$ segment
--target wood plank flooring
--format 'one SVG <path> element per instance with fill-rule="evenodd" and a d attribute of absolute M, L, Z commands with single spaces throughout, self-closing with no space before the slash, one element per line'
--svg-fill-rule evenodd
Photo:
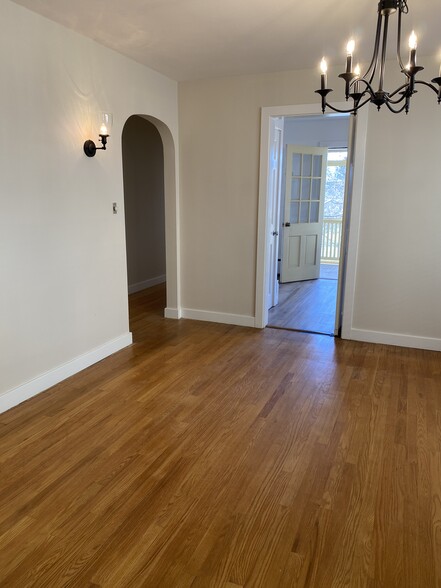
<path fill-rule="evenodd" d="M 330 279 L 318 279 L 280 284 L 279 293 L 279 304 L 269 310 L 268 321 L 269 326 L 282 328 L 302 330 L 334 335 L 334 329 L 338 280 Z"/>
<path fill-rule="evenodd" d="M 441 353 L 348 342 L 326 337 L 269 329 L 262 331 L 225 325 L 163 319 L 164 290 L 159 287 L 132 295 L 130 305 L 135 344 L 0 416 L 0 587 L 195 587 L 441 588 Z"/>

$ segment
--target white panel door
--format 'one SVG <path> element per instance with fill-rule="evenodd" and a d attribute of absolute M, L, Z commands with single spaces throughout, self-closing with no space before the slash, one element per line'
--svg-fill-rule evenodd
<path fill-rule="evenodd" d="M 269 162 L 268 173 L 268 230 L 269 232 L 267 261 L 268 259 L 268 275 L 267 282 L 266 303 L 268 309 L 278 304 L 279 284 L 277 274 L 279 241 L 280 203 L 281 165 L 282 160 L 283 138 L 283 118 L 279 118 L 271 117 L 270 122 Z"/>
<path fill-rule="evenodd" d="M 287 145 L 286 163 L 285 204 L 283 228 L 283 251 L 281 275 L 281 283 L 320 278 L 320 260 L 326 175 L 327 155 L 327 148 Z"/>

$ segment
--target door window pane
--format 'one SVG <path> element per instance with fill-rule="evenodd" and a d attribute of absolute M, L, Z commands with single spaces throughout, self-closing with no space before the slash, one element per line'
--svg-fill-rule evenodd
<path fill-rule="evenodd" d="M 312 188 L 311 199 L 314 200 L 320 200 L 321 184 L 321 180 L 319 179 L 313 179 L 312 182 Z"/>
<path fill-rule="evenodd" d="M 295 178 L 292 180 L 291 187 L 291 200 L 299 200 L 300 198 L 300 189 L 301 181 L 299 178 Z"/>
<path fill-rule="evenodd" d="M 309 202 L 303 202 L 301 203 L 300 214 L 300 223 L 308 223 L 309 221 Z"/>
<path fill-rule="evenodd" d="M 308 200 L 310 199 L 311 185 L 311 179 L 307 178 L 303 178 L 302 182 L 301 193 L 301 199 L 304 200 Z"/>
<path fill-rule="evenodd" d="M 319 202 L 311 202 L 310 215 L 310 221 L 311 223 L 315 223 L 319 221 Z"/>
<path fill-rule="evenodd" d="M 316 177 L 320 177 L 321 175 L 322 161 L 322 155 L 314 155 L 313 160 L 313 176 Z"/>
<path fill-rule="evenodd" d="M 298 223 L 299 211 L 299 202 L 291 202 L 290 209 L 290 221 L 293 225 Z"/>
<path fill-rule="evenodd" d="M 300 176 L 301 174 L 301 154 L 293 154 L 292 163 L 292 175 L 295 176 Z"/>
<path fill-rule="evenodd" d="M 312 155 L 308 154 L 304 154 L 303 157 L 303 164 L 302 175 L 305 176 L 309 176 L 309 178 L 312 174 Z"/>

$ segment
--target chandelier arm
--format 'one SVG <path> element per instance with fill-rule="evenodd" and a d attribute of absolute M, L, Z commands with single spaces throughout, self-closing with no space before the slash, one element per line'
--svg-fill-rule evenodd
<path fill-rule="evenodd" d="M 370 98 L 369 98 L 363 102 L 359 103 L 358 105 L 353 108 L 349 109 L 339 109 L 333 106 L 326 102 L 326 106 L 335 112 L 340 113 L 348 114 L 352 113 L 354 114 L 363 106 L 369 102 L 370 102 Z"/>
<path fill-rule="evenodd" d="M 392 113 L 399 114 L 405 110 L 406 106 L 406 104 L 403 105 L 400 109 L 396 110 L 390 106 L 389 102 L 386 101 L 386 105 L 387 107 Z"/>
<path fill-rule="evenodd" d="M 412 96 L 412 94 L 408 94 L 404 92 L 403 92 L 400 98 L 397 98 L 397 100 L 391 100 L 387 99 L 386 102 L 388 102 L 390 104 L 402 104 L 400 103 L 404 100 L 410 99 Z"/>
<path fill-rule="evenodd" d="M 415 80 L 415 84 L 419 84 L 424 85 L 430 88 L 438 95 L 439 91 L 440 90 L 433 85 L 429 83 L 422 80 Z"/>
<path fill-rule="evenodd" d="M 372 59 L 370 64 L 366 72 L 362 78 L 367 78 L 373 67 L 373 70 L 369 82 L 371 84 L 375 75 L 376 70 L 378 53 L 381 34 L 382 16 L 380 12 L 378 14 L 376 34 Z"/>
<path fill-rule="evenodd" d="M 373 87 L 372 87 L 370 82 L 363 78 L 362 78 L 357 81 L 362 82 L 366 85 L 366 89 L 365 92 L 369 92 L 369 93 L 372 97 L 375 93 Z"/>
<path fill-rule="evenodd" d="M 389 99 L 394 97 L 394 96 L 400 92 L 404 91 L 408 86 L 408 84 L 407 82 L 401 86 L 395 90 L 395 91 L 390 94 L 389 95 Z M 392 101 L 391 99 L 390 102 L 394 103 L 393 99 Z M 401 101 L 401 97 L 400 100 L 398 101 Z"/>
<path fill-rule="evenodd" d="M 395 100 L 391 100 L 390 101 L 389 96 L 386 101 L 390 104 L 392 104 L 396 105 L 401 103 L 402 101 L 411 96 L 411 95 L 408 94 L 403 92 L 400 98 L 399 98 Z"/>

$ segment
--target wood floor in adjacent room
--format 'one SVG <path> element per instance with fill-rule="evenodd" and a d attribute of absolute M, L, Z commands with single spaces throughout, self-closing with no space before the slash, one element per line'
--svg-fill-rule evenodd
<path fill-rule="evenodd" d="M 269 329 L 262 331 L 225 325 L 163 319 L 164 290 L 158 287 L 131 296 L 130 307 L 135 344 L 0 416 L 0 587 L 208 587 L 439 588 L 441 584 L 441 353 L 346 342 L 327 337 Z"/>
<path fill-rule="evenodd" d="M 281 284 L 279 288 L 279 303 L 268 311 L 268 326 L 280 328 L 317 332 L 330 335 L 334 334 L 337 291 L 337 281 L 330 279 L 319 279 Z"/>
<path fill-rule="evenodd" d="M 320 268 L 320 278 L 311 280 L 280 283 L 279 288 L 278 304 L 270 309 L 268 315 L 268 326 L 287 329 L 298 330 L 334 335 L 335 323 L 339 268 L 338 264 L 329 264 L 321 263 Z"/>

